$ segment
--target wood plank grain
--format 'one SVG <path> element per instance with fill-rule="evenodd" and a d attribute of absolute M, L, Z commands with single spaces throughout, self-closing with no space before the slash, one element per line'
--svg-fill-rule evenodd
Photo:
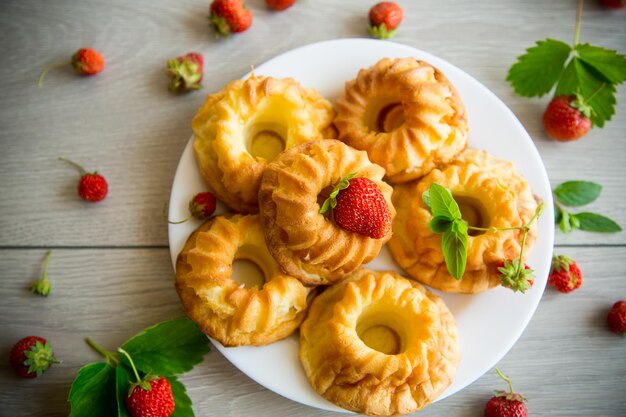
<path fill-rule="evenodd" d="M 64 245 L 81 246 L 140 245 L 167 245 L 167 230 L 161 218 L 161 207 L 168 198 L 174 171 L 183 148 L 191 134 L 190 121 L 207 94 L 246 73 L 250 67 L 295 47 L 326 39 L 367 36 L 365 16 L 368 6 L 361 1 L 301 1 L 286 13 L 275 13 L 266 9 L 262 1 L 249 1 L 256 20 L 248 32 L 217 42 L 206 25 L 207 1 L 190 0 L 173 3 L 162 1 L 112 2 L 58 0 L 44 3 L 26 0 L 3 2 L 0 17 L 0 49 L 4 58 L 0 78 L 3 94 L 0 98 L 0 189 L 4 193 L 0 203 L 0 246 Z M 551 141 L 544 135 L 539 118 L 548 100 L 516 98 L 504 78 L 512 61 L 536 40 L 549 36 L 569 41 L 573 32 L 573 1 L 542 2 L 488 1 L 479 4 L 457 1 L 443 3 L 432 1 L 402 2 L 406 17 L 395 41 L 433 52 L 463 69 L 494 91 L 515 113 L 532 135 L 554 184 L 570 179 L 586 179 L 601 182 L 605 188 L 601 199 L 592 208 L 626 225 L 626 200 L 621 196 L 626 169 L 622 161 L 626 148 L 621 133 L 626 122 L 626 89 L 619 87 L 616 117 L 602 130 L 596 129 L 577 143 L 562 144 Z M 207 59 L 204 91 L 178 97 L 167 92 L 164 68 L 166 59 L 191 50 L 202 51 Z M 587 1 L 581 40 L 617 49 L 626 44 L 626 30 L 619 12 L 611 13 Z M 79 78 L 68 68 L 50 72 L 43 88 L 33 86 L 40 69 L 52 62 L 65 59 L 83 44 L 99 48 L 107 56 L 107 69 L 94 78 Z M 106 175 L 111 187 L 109 198 L 95 207 L 79 200 L 75 193 L 77 173 L 55 159 L 62 154 Z M 626 234 L 602 235 L 580 234 L 556 237 L 561 244 L 626 244 Z"/>
<path fill-rule="evenodd" d="M 71 382 L 80 366 L 100 358 L 84 344 L 83 337 L 90 337 L 109 349 L 113 349 L 138 331 L 152 324 L 182 314 L 178 299 L 172 285 L 172 272 L 167 249 L 104 250 L 78 249 L 74 250 L 55 250 L 50 261 L 49 275 L 54 287 L 50 297 L 43 299 L 29 293 L 25 288 L 39 273 L 39 266 L 44 254 L 43 250 L 0 250 L 0 278 L 3 302 L 0 306 L 0 354 L 6 358 L 13 343 L 24 335 L 37 334 L 49 338 L 63 364 L 54 366 L 38 380 L 20 380 L 14 376 L 5 361 L 0 362 L 0 402 L 3 414 L 14 416 L 66 416 L 70 408 L 65 399 Z M 626 346 L 621 338 L 606 330 L 605 316 L 610 304 L 617 299 L 626 297 L 626 284 L 615 260 L 626 257 L 626 248 L 563 248 L 563 252 L 578 260 L 585 277 L 582 288 L 566 296 L 547 288 L 536 313 L 526 330 L 510 352 L 498 363 L 498 367 L 513 378 L 515 387 L 528 396 L 531 415 L 580 417 L 592 415 L 615 417 L 622 415 L 626 400 L 622 394 L 623 372 L 626 367 Z M 201 364 L 182 378 L 190 393 L 197 416 L 328 416 L 337 415 L 297 404 L 267 390 L 246 377 L 214 349 Z M 503 389 L 504 385 L 493 372 L 489 372 L 458 394 L 428 407 L 424 416 L 479 416 L 493 389 Z"/>

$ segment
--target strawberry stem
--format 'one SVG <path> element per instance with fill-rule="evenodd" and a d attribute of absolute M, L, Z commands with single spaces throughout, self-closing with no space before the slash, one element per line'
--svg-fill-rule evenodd
<path fill-rule="evenodd" d="M 578 0 L 577 12 L 576 17 L 576 26 L 574 38 L 574 47 L 578 44 L 580 31 L 582 13 L 583 5 L 583 0 Z"/>
<path fill-rule="evenodd" d="M 118 351 L 127 357 L 129 361 L 134 374 L 136 378 L 136 383 L 138 386 L 141 382 L 141 379 L 139 375 L 135 365 L 131 357 L 122 347 L 118 348 Z"/>
<path fill-rule="evenodd" d="M 106 359 L 106 362 L 115 367 L 119 362 L 119 360 L 114 352 L 107 351 L 98 345 L 90 338 L 85 338 L 85 342 L 92 348 Z"/>
<path fill-rule="evenodd" d="M 163 206 L 162 213 L 162 217 L 170 224 L 181 224 L 188 221 L 192 218 L 194 217 L 192 212 L 187 218 L 179 221 L 171 221 L 169 220 L 167 212 L 168 208 L 168 204 L 166 201 Z"/>
<path fill-rule="evenodd" d="M 514 393 L 511 380 L 506 376 L 497 368 L 496 367 L 496 372 L 502 379 L 506 381 L 509 387 L 509 391 L 510 393 Z"/>
<path fill-rule="evenodd" d="M 66 61 L 64 62 L 59 62 L 51 64 L 45 67 L 42 71 L 36 83 L 37 87 L 41 87 L 43 84 L 44 79 L 47 73 L 52 69 L 70 65 L 73 63 L 70 61 Z"/>
<path fill-rule="evenodd" d="M 78 169 L 81 173 L 81 176 L 84 175 L 88 174 L 86 170 L 80 165 L 75 162 L 68 159 L 64 157 L 58 157 L 59 160 L 64 161 L 72 165 Z"/>
<path fill-rule="evenodd" d="M 43 269 L 41 278 L 35 281 L 31 284 L 30 289 L 32 292 L 40 295 L 45 297 L 49 294 L 51 287 L 50 283 L 47 277 L 47 269 L 50 257 L 51 257 L 51 252 L 52 251 L 48 250 L 43 264 Z"/>

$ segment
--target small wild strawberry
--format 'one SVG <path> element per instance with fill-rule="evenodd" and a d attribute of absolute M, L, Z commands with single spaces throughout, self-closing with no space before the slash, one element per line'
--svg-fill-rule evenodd
<path fill-rule="evenodd" d="M 511 381 L 507 376 L 503 375 L 499 369 L 496 369 L 497 374 L 506 381 L 509 387 L 509 391 L 495 391 L 495 395 L 487 402 L 484 413 L 484 417 L 528 417 L 528 412 L 525 403 L 526 399 L 523 395 L 514 392 Z"/>
<path fill-rule="evenodd" d="M 266 0 L 266 4 L 271 8 L 275 10 L 280 11 L 284 10 L 294 5 L 296 1 L 296 0 Z"/>
<path fill-rule="evenodd" d="M 107 196 L 108 190 L 108 185 L 106 179 L 101 175 L 96 172 L 89 173 L 80 165 L 63 157 L 58 158 L 74 166 L 80 171 L 81 175 L 78 186 L 78 193 L 80 197 L 87 201 L 95 203 L 101 201 Z"/>
<path fill-rule="evenodd" d="M 172 79 L 170 84 L 169 89 L 173 91 L 183 91 L 200 89 L 203 87 L 201 83 L 203 76 L 203 57 L 201 54 L 194 52 L 190 52 L 185 55 L 169 60 L 167 66 L 168 73 Z"/>
<path fill-rule="evenodd" d="M 51 285 L 47 277 L 47 268 L 51 254 L 51 251 L 48 251 L 46 255 L 45 260 L 43 266 L 42 277 L 31 284 L 30 289 L 33 293 L 46 297 L 49 293 L 51 289 Z"/>
<path fill-rule="evenodd" d="M 41 87 L 43 85 L 43 81 L 48 71 L 54 68 L 70 65 L 79 73 L 83 75 L 94 75 L 100 73 L 105 67 L 105 59 L 101 53 L 91 48 L 82 48 L 75 52 L 69 62 L 66 61 L 52 64 L 44 68 L 37 82 L 37 86 Z"/>
<path fill-rule="evenodd" d="M 601 3 L 605 6 L 609 8 L 618 9 L 626 7 L 626 0 L 601 0 Z"/>
<path fill-rule="evenodd" d="M 11 350 L 10 355 L 10 363 L 21 378 L 33 378 L 41 375 L 54 363 L 60 363 L 55 357 L 50 344 L 46 339 L 38 336 L 28 336 L 18 341 Z"/>
<path fill-rule="evenodd" d="M 578 139 L 586 134 L 591 129 L 590 108 L 584 105 L 582 99 L 575 96 L 555 96 L 548 105 L 543 115 L 542 121 L 547 134 L 558 141 L 569 141 Z"/>
<path fill-rule="evenodd" d="M 217 36 L 227 36 L 232 33 L 237 33 L 242 32 L 248 29 L 252 23 L 253 17 L 251 11 L 244 6 L 243 0 L 213 0 L 210 7 L 210 21 L 216 32 Z"/>
<path fill-rule="evenodd" d="M 190 215 L 186 218 L 180 221 L 167 221 L 171 224 L 178 224 L 183 223 L 193 218 L 200 220 L 205 220 L 211 217 L 215 211 L 217 202 L 215 195 L 210 192 L 200 192 L 193 197 L 189 202 L 189 209 Z"/>
<path fill-rule="evenodd" d="M 529 266 L 525 264 L 521 267 L 518 259 L 513 260 L 506 260 L 497 265 L 498 274 L 503 286 L 511 289 L 515 292 L 519 291 L 524 293 L 534 285 L 534 271 Z"/>
<path fill-rule="evenodd" d="M 354 178 L 354 174 L 350 174 L 336 185 L 328 198 L 321 207 L 320 213 L 325 213 L 329 209 L 333 209 L 334 220 L 337 225 L 346 230 L 375 239 L 380 239 L 387 235 L 391 229 L 391 214 L 384 196 L 373 181 L 364 177 Z"/>
<path fill-rule="evenodd" d="M 386 39 L 394 37 L 396 33 L 396 30 L 403 18 L 403 11 L 400 6 L 393 2 L 380 2 L 372 7 L 369 12 L 369 31 L 372 36 L 382 39 Z"/>
<path fill-rule="evenodd" d="M 611 331 L 617 334 L 622 334 L 626 333 L 626 301 L 621 300 L 614 303 L 607 316 L 607 323 Z"/>
<path fill-rule="evenodd" d="M 555 255 L 552 260 L 551 271 L 547 282 L 560 292 L 564 293 L 568 293 L 580 287 L 582 283 L 582 273 L 576 262 L 570 258 L 564 255 Z"/>

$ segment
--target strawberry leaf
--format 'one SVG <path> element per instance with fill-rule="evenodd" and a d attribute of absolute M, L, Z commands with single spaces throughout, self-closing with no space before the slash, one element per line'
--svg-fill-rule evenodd
<path fill-rule="evenodd" d="M 117 410 L 117 417 L 131 417 L 131 415 L 127 409 L 125 405 L 125 399 L 128 395 L 128 391 L 130 384 L 130 376 L 127 368 L 121 364 L 116 367 L 116 388 Z"/>
<path fill-rule="evenodd" d="M 605 122 L 610 120 L 615 111 L 614 107 L 616 103 L 615 92 L 615 87 L 613 84 L 606 82 L 598 72 L 583 62 L 579 58 L 574 57 L 567 66 L 563 73 L 555 91 L 555 95 L 575 95 L 578 93 L 583 97 L 587 105 L 593 110 L 590 118 L 593 124 L 599 127 L 603 127 Z"/>
<path fill-rule="evenodd" d="M 558 200 L 564 205 L 573 207 L 585 205 L 594 202 L 599 196 L 602 189 L 601 185 L 593 182 L 585 181 L 567 181 L 555 187 L 554 193 Z"/>
<path fill-rule="evenodd" d="M 590 45 L 591 44 L 580 44 L 576 46 L 576 51 L 581 61 L 592 67 L 602 75 L 609 82 L 615 84 L 619 84 L 626 81 L 626 56 L 617 53 L 616 51 Z"/>
<path fill-rule="evenodd" d="M 109 417 L 117 414 L 115 398 L 116 389 L 115 388 L 115 370 L 110 364 L 102 362 L 88 364 L 84 366 L 79 370 L 76 378 L 72 384 L 68 398 L 71 405 L 71 409 L 69 417 Z"/>
<path fill-rule="evenodd" d="M 191 399 L 187 395 L 185 386 L 180 382 L 178 381 L 176 377 L 171 376 L 166 378 L 170 383 L 172 389 L 172 393 L 174 398 L 175 408 L 173 414 L 169 417 L 194 417 L 194 413 L 192 407 L 192 403 Z"/>
<path fill-rule="evenodd" d="M 148 328 L 131 338 L 122 345 L 122 349 L 129 353 L 138 369 L 145 373 L 150 373 L 155 375 L 170 376 L 186 372 L 192 369 L 194 365 L 202 361 L 205 354 L 210 350 L 208 338 L 200 331 L 195 323 L 186 317 L 170 320 Z M 126 365 L 131 366 L 124 354 L 121 359 Z"/>
<path fill-rule="evenodd" d="M 527 49 L 525 54 L 519 56 L 517 62 L 510 68 L 506 79 L 510 82 L 517 94 L 528 97 L 541 96 L 549 92 L 559 79 L 566 61 L 570 55 L 572 49 L 571 46 L 561 41 L 551 39 L 547 39 L 542 41 L 538 41 L 535 46 Z"/>

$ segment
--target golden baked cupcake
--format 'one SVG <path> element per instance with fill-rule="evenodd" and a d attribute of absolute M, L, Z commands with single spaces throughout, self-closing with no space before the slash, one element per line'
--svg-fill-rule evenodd
<path fill-rule="evenodd" d="M 228 217 L 220 215 L 206 222 L 191 235 L 177 259 L 176 268 L 176 288 L 187 315 L 198 324 L 202 331 L 226 346 L 265 345 L 287 337 L 296 330 L 304 318 L 307 307 L 307 298 L 310 291 L 298 280 L 283 273 L 266 248 L 258 215 L 235 215 Z M 256 264 L 263 273 L 265 281 L 262 287 L 246 288 L 232 279 L 232 264 L 237 259 L 248 260 Z"/>
<path fill-rule="evenodd" d="M 343 408 L 372 416 L 390 416 L 410 413 L 424 408 L 440 395 L 452 382 L 460 356 L 456 323 L 448 308 L 440 298 L 427 291 L 419 284 L 402 277 L 394 272 L 377 272 L 361 269 L 343 282 L 330 287 L 312 301 L 308 315 L 300 328 L 300 358 L 310 385 L 323 397 Z"/>
<path fill-rule="evenodd" d="M 245 80 L 237 80 L 230 83 L 222 90 L 208 96 L 206 101 L 192 121 L 193 130 L 195 134 L 194 149 L 202 176 L 220 200 L 236 211 L 243 213 L 254 213 L 258 211 L 257 195 L 263 171 L 268 162 L 283 150 L 302 142 L 324 138 L 334 138 L 336 134 L 331 125 L 335 113 L 331 103 L 314 90 L 302 87 L 298 82 L 289 78 L 281 79 L 252 76 Z"/>
<path fill-rule="evenodd" d="M 449 189 L 459 205 L 463 218 L 472 226 L 484 228 L 518 228 L 527 224 L 534 216 L 538 205 L 526 180 L 516 172 L 513 164 L 495 157 L 483 151 L 468 150 L 452 164 L 442 170 L 436 169 L 421 180 L 396 186 L 394 190 L 393 199 L 397 212 L 393 225 L 393 236 L 388 245 L 393 258 L 410 276 L 422 283 L 446 292 L 476 293 L 490 289 L 500 284 L 498 267 L 503 261 L 519 259 L 523 230 L 503 230 L 483 232 L 470 232 L 467 247 L 467 262 L 464 275 L 458 280 L 451 276 L 446 267 L 441 246 L 441 235 L 430 231 L 429 224 L 433 216 L 422 200 L 422 195 L 434 182 Z M 536 237 L 537 225 L 535 221 L 530 227 L 525 244 L 524 257 L 528 255 Z"/>
<path fill-rule="evenodd" d="M 344 95 L 337 101 L 337 116 L 334 122 L 339 134 L 339 139 L 353 147 L 367 151 L 371 161 L 385 168 L 388 182 L 401 183 L 422 177 L 433 169 L 449 162 L 468 145 L 468 130 L 465 108 L 455 88 L 442 73 L 428 63 L 411 58 L 394 59 L 384 58 L 371 67 L 360 71 L 355 79 L 346 83 Z"/>
<path fill-rule="evenodd" d="M 263 176 L 259 194 L 260 214 L 267 243 L 269 250 L 285 272 L 296 277 L 308 285 L 330 284 L 336 282 L 377 256 L 382 246 L 390 237 L 390 230 L 378 239 L 343 229 L 336 224 L 331 213 L 320 214 L 320 207 L 332 188 L 350 174 L 369 179 L 383 195 L 391 220 L 395 214 L 391 199 L 392 188 L 383 181 L 384 171 L 381 167 L 370 162 L 365 152 L 356 150 L 337 140 L 330 139 L 305 143 L 286 150 L 267 166 Z"/>

